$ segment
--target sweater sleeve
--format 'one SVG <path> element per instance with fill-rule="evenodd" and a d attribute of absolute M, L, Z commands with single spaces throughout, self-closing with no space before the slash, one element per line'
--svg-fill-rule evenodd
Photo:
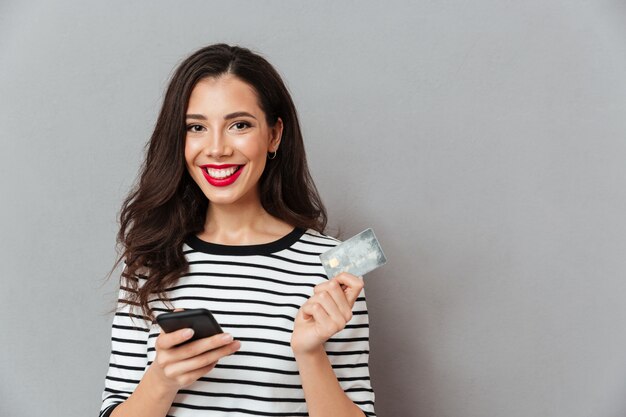
<path fill-rule="evenodd" d="M 369 358 L 369 322 L 364 290 L 357 299 L 353 309 L 353 317 L 344 329 L 327 341 L 325 347 L 328 356 L 340 384 L 347 396 L 363 411 L 366 416 L 376 416 L 374 408 L 375 395 L 371 384 L 368 364 Z"/>
<path fill-rule="evenodd" d="M 142 316 L 140 308 L 135 307 L 131 313 L 131 306 L 119 301 L 126 298 L 127 292 L 122 286 L 120 289 L 116 312 L 113 319 L 111 333 L 111 351 L 109 365 L 105 379 L 104 390 L 102 396 L 102 403 L 100 411 L 100 417 L 108 417 L 114 408 L 130 397 L 139 383 L 147 367 L 147 344 L 150 327 L 150 321 Z"/>

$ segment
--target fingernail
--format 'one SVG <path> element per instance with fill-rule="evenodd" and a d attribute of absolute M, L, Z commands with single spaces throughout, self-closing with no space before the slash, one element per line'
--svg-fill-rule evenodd
<path fill-rule="evenodd" d="M 229 342 L 233 340 L 233 336 L 231 334 L 227 333 L 226 333 L 221 336 L 221 340 L 225 342 Z"/>
<path fill-rule="evenodd" d="M 183 331 L 183 336 L 186 337 L 190 337 L 194 334 L 194 330 L 190 328 L 188 328 Z"/>

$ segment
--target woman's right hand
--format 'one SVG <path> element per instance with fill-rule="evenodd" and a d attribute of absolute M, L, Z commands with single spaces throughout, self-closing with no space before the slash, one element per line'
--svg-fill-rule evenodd
<path fill-rule="evenodd" d="M 201 339 L 179 346 L 175 346 L 193 337 L 193 329 L 182 329 L 169 333 L 161 332 L 155 342 L 156 358 L 150 367 L 157 378 L 168 391 L 176 392 L 180 389 L 190 385 L 214 368 L 219 359 L 232 354 L 238 350 L 241 345 L 239 341 L 233 340 L 232 335 L 224 333 Z"/>

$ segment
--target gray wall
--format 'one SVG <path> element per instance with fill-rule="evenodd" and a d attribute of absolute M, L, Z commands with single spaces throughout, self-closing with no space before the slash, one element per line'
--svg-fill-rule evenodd
<path fill-rule="evenodd" d="M 617 417 L 626 415 L 626 255 L 626 142 L 626 9 L 621 1 L 532 0 L 528 1 L 271 1 L 2 1 L 0 8 L 1 248 L 0 416 L 22 417 L 38 415 L 72 417 L 97 415 L 108 359 L 111 308 L 116 297 L 116 279 L 103 280 L 115 258 L 116 212 L 134 179 L 171 70 L 187 54 L 201 46 L 220 41 L 247 46 L 264 54 L 284 74 L 299 110 L 313 174 L 329 210 L 332 227 L 347 236 L 373 226 L 389 258 L 388 265 L 365 278 L 371 322 L 371 369 L 379 416 L 460 417 Z"/>

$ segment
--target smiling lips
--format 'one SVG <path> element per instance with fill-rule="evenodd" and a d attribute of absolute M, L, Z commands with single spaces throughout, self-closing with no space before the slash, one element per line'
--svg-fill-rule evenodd
<path fill-rule="evenodd" d="M 201 166 L 203 174 L 207 181 L 212 185 L 217 187 L 221 187 L 229 185 L 235 182 L 241 173 L 243 165 L 229 164 L 221 165 L 210 164 Z"/>

